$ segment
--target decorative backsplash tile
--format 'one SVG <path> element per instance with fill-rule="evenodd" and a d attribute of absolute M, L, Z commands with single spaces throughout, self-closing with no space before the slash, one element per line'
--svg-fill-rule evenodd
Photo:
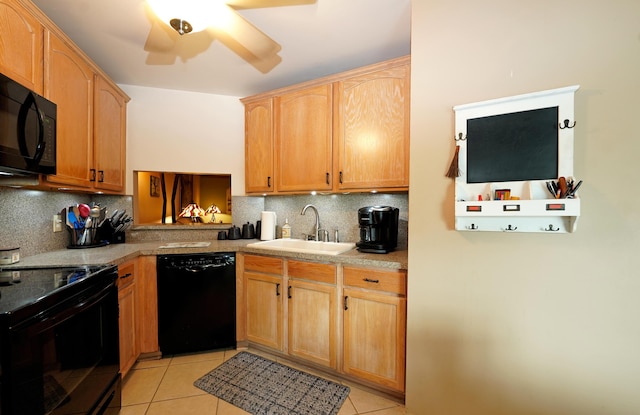
<path fill-rule="evenodd" d="M 313 204 L 318 210 L 322 228 L 327 229 L 332 241 L 335 228 L 339 231 L 341 241 L 356 242 L 359 238 L 358 218 L 357 213 L 358 209 L 365 206 L 382 205 L 397 207 L 400 211 L 400 220 L 398 242 L 398 249 L 406 249 L 407 243 L 408 211 L 408 193 L 386 194 L 357 193 L 340 195 L 305 195 L 258 197 L 248 196 L 234 196 L 232 201 L 233 205 L 233 224 L 240 227 L 247 222 L 255 224 L 263 210 L 277 212 L 277 232 L 278 238 L 286 218 L 291 226 L 293 238 L 301 238 L 303 234 L 312 234 L 316 219 L 310 210 L 303 216 L 300 212 L 306 204 Z M 57 192 L 46 192 L 0 187 L 0 248 L 19 248 L 22 257 L 60 249 L 65 249 L 69 243 L 69 235 L 64 226 L 62 232 L 52 233 L 53 215 L 60 212 L 63 208 L 74 204 L 95 202 L 108 208 L 110 212 L 126 209 L 129 214 L 133 214 L 133 202 L 131 196 L 94 195 Z M 169 224 L 149 229 L 131 229 L 127 231 L 127 242 L 156 241 L 190 241 L 216 238 L 218 232 L 211 228 L 195 229 L 172 229 Z"/>

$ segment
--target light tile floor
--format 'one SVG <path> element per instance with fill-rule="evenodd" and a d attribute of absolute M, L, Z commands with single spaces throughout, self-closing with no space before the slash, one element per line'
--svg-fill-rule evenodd
<path fill-rule="evenodd" d="M 169 357 L 161 359 L 138 362 L 127 376 L 123 383 L 121 415 L 249 415 L 248 413 L 193 386 L 193 382 L 213 369 L 238 352 L 234 350 L 230 350 Z M 349 384 L 351 390 L 338 415 L 405 415 L 405 408 L 396 402 L 373 394 Z M 249 351 L 277 361 L 278 359 L 255 350 Z M 319 376 L 323 374 L 314 373 Z"/>

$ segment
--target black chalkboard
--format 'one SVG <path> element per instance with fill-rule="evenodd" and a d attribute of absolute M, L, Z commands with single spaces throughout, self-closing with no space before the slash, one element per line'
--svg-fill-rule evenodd
<path fill-rule="evenodd" d="M 468 183 L 543 180 L 557 179 L 558 173 L 558 107 L 552 107 L 471 119 L 467 120 L 467 167 L 466 174 Z"/>

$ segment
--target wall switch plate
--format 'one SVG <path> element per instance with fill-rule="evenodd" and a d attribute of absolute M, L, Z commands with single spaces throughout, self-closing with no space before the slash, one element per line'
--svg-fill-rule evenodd
<path fill-rule="evenodd" d="M 54 215 L 53 216 L 53 232 L 62 232 L 62 223 L 61 216 L 60 214 L 56 214 Z"/>

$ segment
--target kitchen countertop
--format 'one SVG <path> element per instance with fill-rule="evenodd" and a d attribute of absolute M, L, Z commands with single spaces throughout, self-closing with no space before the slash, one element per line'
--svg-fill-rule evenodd
<path fill-rule="evenodd" d="M 112 264 L 117 265 L 140 256 L 153 255 L 216 252 L 239 252 L 322 262 L 335 263 L 394 269 L 408 269 L 407 250 L 394 251 L 387 254 L 377 254 L 361 253 L 354 249 L 339 255 L 329 255 L 309 254 L 252 248 L 245 247 L 250 243 L 256 242 L 256 240 L 228 240 L 222 241 L 214 240 L 212 241 L 199 241 L 195 242 L 183 241 L 173 243 L 183 245 L 187 244 L 200 245 L 204 242 L 209 242 L 209 246 L 196 246 L 161 248 L 172 243 L 164 241 L 116 244 L 100 247 L 81 249 L 63 249 L 21 258 L 18 263 L 1 267 L 2 269 L 19 268 Z"/>

